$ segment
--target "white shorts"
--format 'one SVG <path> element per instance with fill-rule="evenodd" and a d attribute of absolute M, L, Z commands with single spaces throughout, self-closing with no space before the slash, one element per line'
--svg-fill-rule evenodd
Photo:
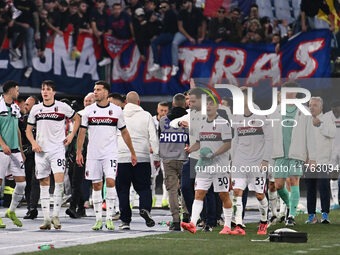
<path fill-rule="evenodd" d="M 91 180 L 95 182 L 101 182 L 103 177 L 107 178 L 116 179 L 117 167 L 117 159 L 87 159 L 86 162 L 86 166 L 85 177 L 87 180 Z"/>
<path fill-rule="evenodd" d="M 65 150 L 61 150 L 56 152 L 55 151 L 47 152 L 35 153 L 36 174 L 36 178 L 39 179 L 48 178 L 51 173 L 51 169 L 53 173 L 53 174 L 62 173 L 66 172 L 65 171 L 66 160 L 65 159 Z"/>
<path fill-rule="evenodd" d="M 237 189 L 244 190 L 248 187 L 249 191 L 254 191 L 257 193 L 261 194 L 265 193 L 266 181 L 266 172 L 260 172 L 260 163 L 262 162 L 254 162 L 256 163 L 248 164 L 250 163 L 244 164 L 237 164 L 237 163 L 233 166 L 236 170 L 235 174 L 233 171 L 232 180 L 232 185 L 233 189 Z"/>
<path fill-rule="evenodd" d="M 230 179 L 229 175 L 219 176 L 214 175 L 210 175 L 206 177 L 196 177 L 195 180 L 195 190 L 203 190 L 208 191 L 212 184 L 213 184 L 214 190 L 214 192 L 229 192 L 230 190 Z"/>
<path fill-rule="evenodd" d="M 0 152 L 0 179 L 4 180 L 5 176 L 10 178 L 16 176 L 25 176 L 25 171 L 24 162 L 22 156 L 20 152 L 11 153 L 11 155 L 7 155 L 3 152 Z"/>

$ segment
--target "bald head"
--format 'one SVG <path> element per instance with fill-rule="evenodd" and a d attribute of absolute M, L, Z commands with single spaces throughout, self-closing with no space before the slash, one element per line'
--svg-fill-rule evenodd
<path fill-rule="evenodd" d="M 84 103 L 83 101 L 84 107 L 85 107 L 90 105 L 94 103 L 95 101 L 95 97 L 93 92 L 90 93 L 89 92 L 85 98 L 84 99 Z"/>
<path fill-rule="evenodd" d="M 134 91 L 132 91 L 128 93 L 126 97 L 127 104 L 128 103 L 130 103 L 138 105 L 140 104 L 140 101 L 138 93 Z"/>

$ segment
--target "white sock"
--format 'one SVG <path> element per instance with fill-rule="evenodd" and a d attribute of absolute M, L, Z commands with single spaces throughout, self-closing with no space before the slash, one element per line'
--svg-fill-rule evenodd
<path fill-rule="evenodd" d="M 235 219 L 236 225 L 242 225 L 242 212 L 243 210 L 242 197 L 234 197 L 235 206 L 236 208 L 235 215 Z M 235 201 L 236 199 L 236 203 Z"/>
<path fill-rule="evenodd" d="M 192 210 L 191 222 L 196 226 L 198 220 L 200 216 L 200 214 L 203 208 L 203 201 L 199 200 L 197 200 L 195 199 L 193 203 Z"/>
<path fill-rule="evenodd" d="M 260 201 L 259 202 L 259 210 L 261 214 L 261 220 L 262 222 L 266 222 L 268 218 L 267 219 L 268 205 L 268 201 L 266 197 L 264 197 L 264 199 Z"/>
<path fill-rule="evenodd" d="M 269 205 L 270 208 L 272 213 L 272 216 L 276 216 L 277 218 L 277 191 L 274 192 L 268 191 Z"/>
<path fill-rule="evenodd" d="M 106 214 L 106 219 L 108 220 L 112 220 L 112 218 L 114 211 L 114 202 L 115 198 L 114 193 L 115 188 L 113 187 L 111 188 L 107 187 L 106 192 L 106 203 L 107 207 Z"/>
<path fill-rule="evenodd" d="M 14 212 L 21 200 L 24 194 L 25 186 L 26 186 L 26 182 L 25 181 L 23 182 L 16 182 L 16 185 L 14 191 L 12 195 L 12 198 L 11 203 L 9 209 L 12 212 Z"/>
<path fill-rule="evenodd" d="M 155 194 L 156 182 L 156 177 L 155 176 L 151 178 L 151 186 L 152 194 L 152 198 L 155 198 L 156 192 Z"/>
<path fill-rule="evenodd" d="M 44 218 L 44 220 L 46 220 L 50 221 L 50 201 L 49 186 L 41 186 L 40 184 L 40 197 L 42 210 Z"/>
<path fill-rule="evenodd" d="M 53 216 L 54 217 L 59 217 L 59 213 L 61 208 L 62 202 L 62 196 L 64 189 L 64 183 L 55 183 L 55 188 L 53 196 L 54 198 Z"/>
<path fill-rule="evenodd" d="M 93 202 L 94 209 L 96 217 L 96 221 L 101 220 L 102 220 L 102 196 L 101 191 L 97 191 L 93 190 L 92 194 Z"/>
<path fill-rule="evenodd" d="M 119 201 L 117 193 L 116 188 L 114 188 L 114 208 L 115 212 L 119 212 Z"/>
<path fill-rule="evenodd" d="M 224 221 L 224 226 L 228 226 L 227 227 L 231 228 L 231 224 L 232 212 L 232 208 L 223 208 L 223 212 L 225 220 Z"/>
<path fill-rule="evenodd" d="M 166 188 L 166 186 L 163 181 L 162 188 L 163 189 L 162 202 L 164 200 L 168 200 L 168 192 Z"/>
<path fill-rule="evenodd" d="M 286 205 L 282 199 L 280 197 L 280 216 L 285 215 L 286 209 Z"/>
<path fill-rule="evenodd" d="M 335 205 L 339 204 L 338 197 L 338 180 L 332 180 L 330 181 L 331 195 L 333 203 L 333 205 Z"/>

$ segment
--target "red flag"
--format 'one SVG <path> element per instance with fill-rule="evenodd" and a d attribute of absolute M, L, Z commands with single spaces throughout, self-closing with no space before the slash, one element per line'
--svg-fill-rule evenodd
<path fill-rule="evenodd" d="M 111 36 L 107 34 L 105 34 L 104 37 L 104 42 L 105 48 L 109 54 L 110 54 L 111 58 L 115 58 L 116 56 L 120 54 L 131 44 L 133 40 L 131 39 L 119 39 L 113 36 Z"/>
<path fill-rule="evenodd" d="M 229 13 L 232 0 L 206 0 L 205 5 L 204 11 L 204 15 L 208 17 L 215 17 L 219 8 L 219 7 L 223 6 L 226 10 L 226 13 Z"/>

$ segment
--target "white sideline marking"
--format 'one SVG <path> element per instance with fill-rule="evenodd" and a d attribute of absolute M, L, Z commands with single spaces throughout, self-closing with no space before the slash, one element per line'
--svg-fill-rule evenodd
<path fill-rule="evenodd" d="M 307 251 L 301 250 L 297 250 L 299 251 L 295 251 L 294 253 L 303 254 L 309 253 Z"/>
<path fill-rule="evenodd" d="M 77 225 L 71 225 L 70 227 L 70 225 L 63 227 L 62 225 L 62 229 L 58 230 L 53 230 L 53 226 L 52 224 L 51 230 L 40 230 L 39 228 L 32 230 L 24 230 L 19 232 L 15 231 L 6 231 L 6 229 L 4 229 L 7 235 L 8 234 L 14 234 L 32 232 L 42 231 L 46 231 L 46 233 L 50 233 L 48 231 L 58 232 L 62 233 L 63 231 L 63 229 L 67 229 L 75 227 L 88 226 L 86 225 L 90 226 L 94 224 L 79 224 Z M 19 229 L 21 228 L 16 228 Z"/>
<path fill-rule="evenodd" d="M 49 243 L 54 244 L 60 242 L 67 242 L 65 241 L 70 242 L 80 240 L 86 239 L 90 239 L 94 237 L 92 236 L 88 236 L 90 237 L 84 237 L 72 239 L 68 239 L 52 241 Z M 43 243 L 41 242 L 37 243 L 22 245 L 15 245 L 16 248 L 17 247 L 24 247 L 31 246 L 40 245 Z M 14 247 L 14 246 L 10 246 L 6 247 L 1 247 L 0 250 L 9 249 Z M 104 237 L 108 235 L 106 233 L 105 235 L 101 235 L 95 236 L 96 238 L 99 237 Z"/>

